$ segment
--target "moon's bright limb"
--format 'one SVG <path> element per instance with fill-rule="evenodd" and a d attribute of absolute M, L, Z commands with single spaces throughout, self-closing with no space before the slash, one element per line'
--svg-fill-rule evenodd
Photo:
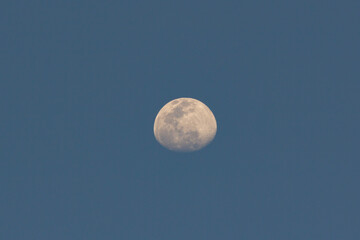
<path fill-rule="evenodd" d="M 161 145 L 170 150 L 188 152 L 199 150 L 207 145 L 214 139 L 217 129 L 216 119 L 210 109 L 204 103 L 192 98 L 178 98 L 167 103 L 159 112 L 156 117 L 154 125 L 154 134 L 156 139 Z"/>

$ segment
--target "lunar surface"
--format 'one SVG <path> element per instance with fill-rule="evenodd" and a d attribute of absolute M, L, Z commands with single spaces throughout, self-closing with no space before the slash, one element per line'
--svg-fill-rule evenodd
<path fill-rule="evenodd" d="M 167 103 L 159 112 L 156 117 L 154 125 L 154 134 L 156 139 L 161 145 L 170 150 L 182 152 L 189 152 L 198 150 L 209 144 L 215 137 L 217 129 L 216 119 L 211 111 L 204 103 L 192 98 L 178 98 Z"/>

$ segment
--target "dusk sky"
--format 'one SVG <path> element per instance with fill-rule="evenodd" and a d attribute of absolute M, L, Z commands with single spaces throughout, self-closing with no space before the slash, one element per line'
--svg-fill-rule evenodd
<path fill-rule="evenodd" d="M 360 1 L 287 1 L 283 0 L 191 1 L 100 1 L 86 0 L 44 1 L 4 0 L 0 5 L 0 240 L 9 240 L 296 240 L 360 240 L 360 234 L 360 107 Z M 180 153 L 167 150 L 156 141 L 153 130 L 155 116 L 166 103 L 180 97 L 195 98 L 206 104 L 217 119 L 217 134 L 209 145 L 196 152 Z"/>

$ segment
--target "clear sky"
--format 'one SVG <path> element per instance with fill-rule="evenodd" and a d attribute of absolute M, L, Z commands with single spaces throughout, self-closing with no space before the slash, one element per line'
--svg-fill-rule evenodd
<path fill-rule="evenodd" d="M 360 162 L 360 108 L 360 1 L 316 1 L 263 0 L 205 1 L 192 0 L 174 1 L 102 1 L 84 0 L 44 1 L 5 0 L 0 3 L 0 238 L 4 240 L 200 240 L 264 240 L 360 240 Z M 167 150 L 157 143 L 153 134 L 154 119 L 162 106 L 171 100 L 180 97 L 195 98 L 205 103 L 214 113 L 218 126 L 217 136 L 209 146 L 195 153 L 175 153 Z"/>

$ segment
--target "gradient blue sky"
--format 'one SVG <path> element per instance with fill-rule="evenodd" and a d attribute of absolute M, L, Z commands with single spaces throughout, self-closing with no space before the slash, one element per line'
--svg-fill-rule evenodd
<path fill-rule="evenodd" d="M 280 1 L 249 0 L 241 1 L 108 1 L 79 0 L 65 1 L 4 1 L 0 4 L 0 239 L 7 240 L 98 240 L 199 240 L 275 239 L 280 240 L 360 240 L 360 193 L 359 189 L 360 95 L 360 1 Z M 165 103 L 179 97 L 196 98 L 208 105 L 217 118 L 218 130 L 216 138 L 206 149 L 190 154 L 173 153 L 161 147 L 153 137 L 153 124 L 156 114 Z"/>

